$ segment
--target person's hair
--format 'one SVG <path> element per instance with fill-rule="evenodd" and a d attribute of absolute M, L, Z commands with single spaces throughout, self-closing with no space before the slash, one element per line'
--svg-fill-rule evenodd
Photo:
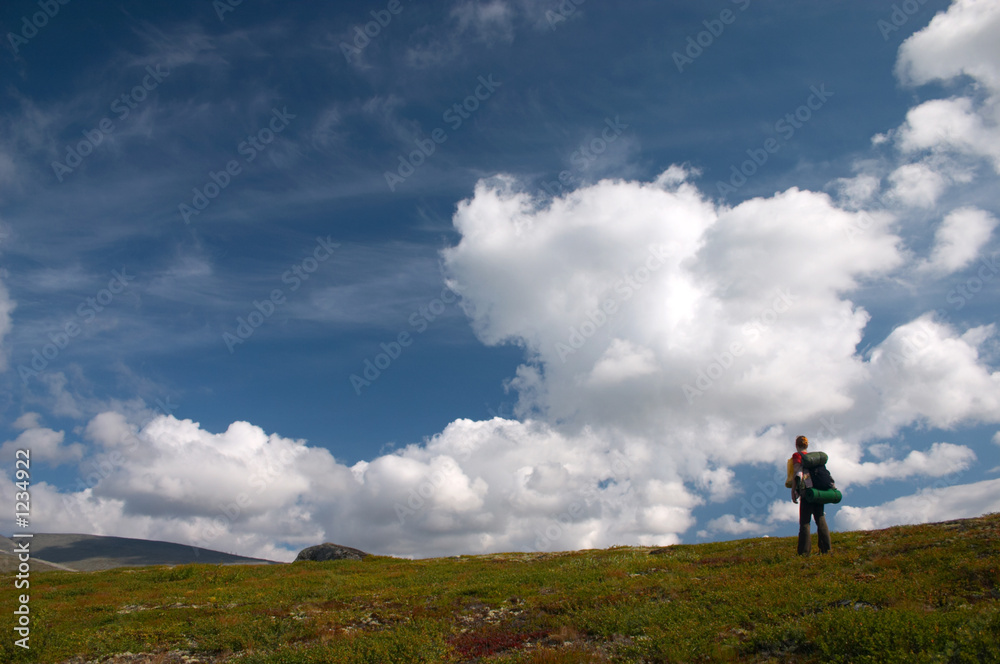
<path fill-rule="evenodd" d="M 805 435 L 801 435 L 796 438 L 795 443 L 797 449 L 803 450 L 807 448 L 809 443 L 808 439 Z"/>

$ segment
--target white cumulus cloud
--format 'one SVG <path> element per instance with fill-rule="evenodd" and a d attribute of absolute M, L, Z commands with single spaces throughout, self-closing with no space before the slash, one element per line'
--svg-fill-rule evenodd
<path fill-rule="evenodd" d="M 838 470 L 836 478 L 838 487 L 845 488 L 851 484 L 864 485 L 878 481 L 892 481 L 910 478 L 915 476 L 940 477 L 967 470 L 977 459 L 975 452 L 966 446 L 937 442 L 926 453 L 918 450 L 911 451 L 903 460 L 885 460 L 878 462 L 855 463 L 848 459 L 838 459 L 837 464 Z"/>
<path fill-rule="evenodd" d="M 936 15 L 929 25 L 908 38 L 900 47 L 896 73 L 903 82 L 920 85 L 936 80 L 946 80 L 964 74 L 982 81 L 994 90 L 1000 90 L 1000 42 L 996 38 L 1000 30 L 1000 6 L 991 0 L 955 0 L 946 11 Z"/>
<path fill-rule="evenodd" d="M 85 450 L 84 446 L 79 443 L 64 445 L 65 433 L 40 426 L 28 428 L 18 435 L 16 439 L 4 442 L 0 449 L 0 458 L 13 462 L 17 450 L 29 450 L 31 462 L 40 462 L 55 466 L 77 462 L 83 457 Z"/>
<path fill-rule="evenodd" d="M 907 206 L 927 208 L 933 207 L 946 186 L 946 181 L 943 175 L 925 164 L 921 163 L 904 164 L 898 168 L 888 177 L 891 185 L 890 196 Z"/>
<path fill-rule="evenodd" d="M 1000 52 L 1000 5 L 990 0 L 955 0 L 947 10 L 935 16 L 929 25 L 908 38 L 900 48 L 897 64 L 897 74 L 902 82 L 911 85 L 920 85 L 933 81 L 951 81 L 961 76 L 969 76 L 987 92 L 985 98 L 962 96 L 928 101 L 911 110 L 897 136 L 898 144 L 907 153 L 921 150 L 948 151 L 985 158 L 992 162 L 995 170 L 1000 173 Z"/>
<path fill-rule="evenodd" d="M 929 260 L 920 267 L 928 271 L 942 273 L 951 273 L 965 268 L 979 256 L 981 250 L 988 242 L 997 224 L 997 219 L 987 212 L 974 207 L 964 207 L 953 211 L 947 215 L 935 233 L 934 245 Z"/>
<path fill-rule="evenodd" d="M 1000 371 L 995 371 L 979 360 L 979 347 L 996 336 L 993 325 L 973 329 L 961 334 L 928 314 L 897 328 L 872 351 L 870 359 L 871 371 L 870 387 L 875 400 L 867 402 L 880 410 L 872 419 L 882 427 L 880 435 L 889 435 L 894 428 L 910 422 L 922 422 L 935 427 L 948 428 L 960 422 L 996 422 L 1000 408 Z"/>
<path fill-rule="evenodd" d="M 976 483 L 952 486 L 931 486 L 916 493 L 898 498 L 882 505 L 867 507 L 841 506 L 836 515 L 835 524 L 838 529 L 847 530 L 884 528 L 899 525 L 926 523 L 952 519 L 973 517 L 988 513 L 1000 511 L 1000 480 L 989 480 Z"/>

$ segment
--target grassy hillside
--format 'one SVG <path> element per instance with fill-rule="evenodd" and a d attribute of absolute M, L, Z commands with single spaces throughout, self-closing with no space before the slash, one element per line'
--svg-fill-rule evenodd
<path fill-rule="evenodd" d="M 797 557 L 794 538 L 766 538 L 655 549 L 631 547 L 550 554 L 519 553 L 409 561 L 390 558 L 267 566 L 194 565 L 112 570 L 92 573 L 42 572 L 31 575 L 32 651 L 15 648 L 10 627 L 4 628 L 0 660 L 7 662 L 314 662 L 374 663 L 459 662 L 808 662 L 827 663 L 1000 662 L 1000 514 L 977 519 L 834 535 L 834 554 Z M 14 605 L 13 577 L 5 575 L 0 612 L 10 624 Z"/>

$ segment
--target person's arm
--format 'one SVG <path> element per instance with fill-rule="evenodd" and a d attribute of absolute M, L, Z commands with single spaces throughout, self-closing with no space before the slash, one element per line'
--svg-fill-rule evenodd
<path fill-rule="evenodd" d="M 801 496 L 801 492 L 805 490 L 804 477 L 803 479 L 804 470 L 800 461 L 795 461 L 794 457 L 788 461 L 792 467 L 793 486 L 792 487 L 792 502 L 796 504 Z"/>

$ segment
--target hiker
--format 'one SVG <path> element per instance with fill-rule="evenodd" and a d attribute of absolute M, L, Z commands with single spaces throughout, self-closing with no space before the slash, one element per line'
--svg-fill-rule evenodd
<path fill-rule="evenodd" d="M 821 502 L 809 502 L 804 499 L 804 494 L 807 488 L 813 488 L 813 482 L 809 472 L 803 466 L 803 457 L 807 452 L 809 442 L 806 436 L 801 435 L 796 438 L 795 444 L 797 452 L 787 461 L 787 474 L 786 487 L 791 489 L 792 503 L 799 503 L 799 529 L 797 553 L 801 555 L 808 555 L 811 551 L 811 536 L 810 529 L 811 519 L 815 519 L 818 533 L 819 548 L 821 553 L 828 553 L 831 548 L 831 542 L 830 535 L 825 517 L 825 505 Z"/>

